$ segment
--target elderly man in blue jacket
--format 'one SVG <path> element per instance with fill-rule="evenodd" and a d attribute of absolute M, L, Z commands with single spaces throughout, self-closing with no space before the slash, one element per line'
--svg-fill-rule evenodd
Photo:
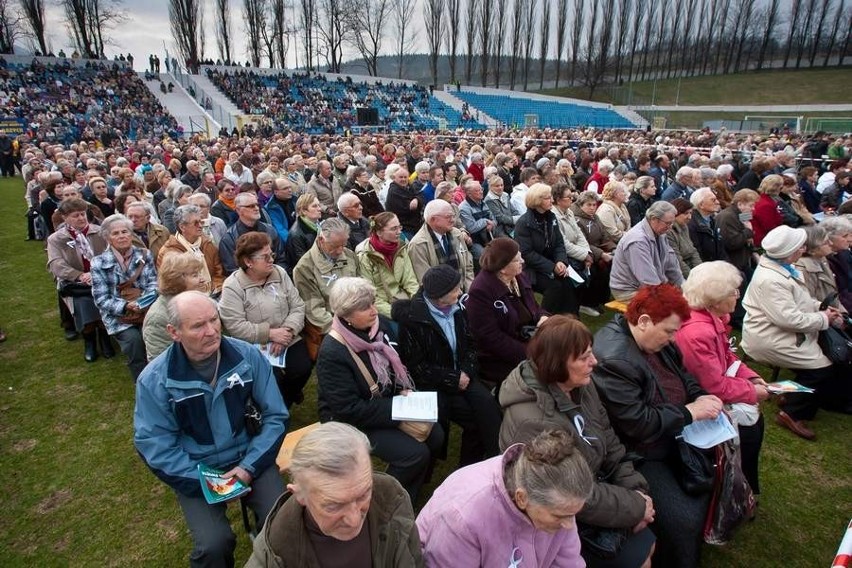
<path fill-rule="evenodd" d="M 209 505 L 203 496 L 198 471 L 199 463 L 225 471 L 224 477 L 236 476 L 253 489 L 243 499 L 263 520 L 285 488 L 275 462 L 289 416 L 273 376 L 270 365 L 255 346 L 236 339 L 221 337 L 221 325 L 215 303 L 200 292 L 183 292 L 170 301 L 168 330 L 175 343 L 147 365 L 137 383 L 134 422 L 134 444 L 147 466 L 175 491 L 193 538 L 194 548 L 190 557 L 191 566 L 233 566 L 236 540 L 228 522 L 225 504 Z M 260 425 L 247 419 L 247 407 L 251 401 L 261 413 Z"/>

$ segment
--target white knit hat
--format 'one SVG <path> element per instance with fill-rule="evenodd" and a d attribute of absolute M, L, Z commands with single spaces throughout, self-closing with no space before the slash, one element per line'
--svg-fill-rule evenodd
<path fill-rule="evenodd" d="M 774 259 L 782 260 L 789 257 L 805 244 L 807 237 L 805 230 L 800 228 L 792 228 L 786 225 L 780 225 L 768 233 L 762 240 L 761 244 L 767 256 Z"/>

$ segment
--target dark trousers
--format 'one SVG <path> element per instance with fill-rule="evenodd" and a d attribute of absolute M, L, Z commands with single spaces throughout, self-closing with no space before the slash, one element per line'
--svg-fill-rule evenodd
<path fill-rule="evenodd" d="M 449 420 L 461 426 L 462 432 L 459 467 L 463 467 L 500 454 L 498 439 L 502 418 L 499 405 L 486 386 L 477 380 L 471 380 L 466 390 L 451 394 L 442 393 L 438 395 L 443 399 Z"/>
<path fill-rule="evenodd" d="M 190 557 L 190 567 L 233 567 L 236 538 L 230 526 L 226 513 L 227 508 L 226 504 L 209 505 L 203 497 L 190 497 L 177 493 L 177 497 L 193 540 L 193 550 Z M 252 491 L 242 498 L 256 514 L 259 521 L 258 531 L 278 498 L 284 491 L 283 480 L 274 464 L 260 474 L 251 484 Z"/>
<path fill-rule="evenodd" d="M 741 448 L 741 464 L 743 472 L 754 494 L 760 494 L 758 467 L 759 463 L 759 454 L 761 449 L 764 436 L 765 423 L 763 415 L 761 414 L 758 421 L 754 425 L 748 426 L 738 425 Z"/>
<path fill-rule="evenodd" d="M 541 305 L 542 308 L 552 314 L 564 314 L 568 313 L 576 315 L 579 313 L 579 307 L 578 296 L 572 280 L 569 277 L 549 279 L 537 273 L 535 290 L 543 294 Z"/>
<path fill-rule="evenodd" d="M 609 284 L 610 270 L 611 264 L 604 264 L 602 268 L 597 262 L 593 262 L 590 268 L 590 277 L 588 286 L 577 289 L 580 295 L 580 304 L 585 306 L 594 307 L 600 306 L 605 304 L 610 301 L 611 295 Z"/>
<path fill-rule="evenodd" d="M 136 326 L 132 326 L 113 335 L 127 358 L 127 365 L 133 380 L 135 383 L 147 364 L 147 358 L 145 345 L 142 336 L 140 328 Z"/>
<path fill-rule="evenodd" d="M 796 381 L 805 386 L 815 390 L 814 394 L 800 393 L 785 394 L 785 404 L 780 408 L 795 420 L 810 420 L 814 418 L 821 405 L 828 408 L 839 407 L 849 404 L 850 381 L 838 364 L 818 369 L 796 369 Z"/>
<path fill-rule="evenodd" d="M 435 424 L 428 438 L 422 443 L 397 428 L 374 429 L 365 431 L 373 448 L 373 454 L 388 463 L 387 474 L 397 479 L 410 496 L 412 504 L 416 502 L 419 491 L 431 468 L 435 455 L 441 450 L 444 439 L 444 432 L 439 424 Z"/>
<path fill-rule="evenodd" d="M 14 159 L 11 154 L 0 154 L 0 171 L 4 177 L 13 177 L 15 174 L 15 164 Z"/>
<path fill-rule="evenodd" d="M 285 358 L 285 368 L 273 367 L 274 376 L 280 392 L 288 409 L 294 403 L 300 403 L 303 399 L 302 390 L 309 379 L 313 369 L 313 362 L 309 355 L 306 342 L 302 340 L 290 345 L 287 350 Z"/>

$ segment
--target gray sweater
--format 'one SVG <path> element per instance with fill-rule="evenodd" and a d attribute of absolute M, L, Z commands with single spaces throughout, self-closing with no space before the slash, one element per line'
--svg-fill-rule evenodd
<path fill-rule="evenodd" d="M 656 236 L 646 219 L 630 229 L 619 242 L 614 254 L 610 279 L 610 288 L 615 291 L 632 292 L 644 285 L 655 285 L 666 281 L 681 287 L 683 280 L 677 256 L 669 244 L 665 235 Z"/>

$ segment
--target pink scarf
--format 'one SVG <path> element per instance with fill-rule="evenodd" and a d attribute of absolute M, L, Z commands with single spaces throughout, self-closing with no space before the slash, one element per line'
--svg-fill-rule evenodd
<path fill-rule="evenodd" d="M 379 321 L 378 317 L 368 333 L 373 341 L 365 341 L 355 334 L 340 320 L 338 316 L 334 316 L 331 328 L 339 333 L 351 349 L 358 354 L 367 350 L 372 369 L 376 374 L 378 383 L 383 389 L 391 385 L 391 381 L 388 371 L 388 363 L 392 367 L 398 381 L 403 388 L 413 390 L 414 386 L 409 374 L 396 351 L 384 341 L 384 334 L 379 329 Z"/>

